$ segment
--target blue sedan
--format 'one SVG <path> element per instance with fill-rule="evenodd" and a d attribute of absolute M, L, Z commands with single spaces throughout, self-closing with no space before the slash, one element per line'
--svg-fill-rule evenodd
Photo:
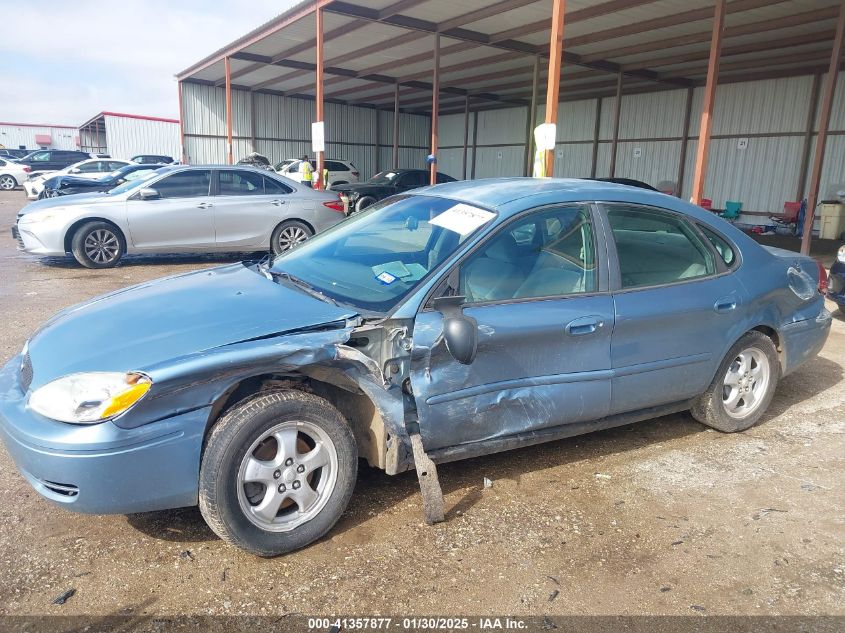
<path fill-rule="evenodd" d="M 761 420 L 781 379 L 819 352 L 829 333 L 832 315 L 824 308 L 819 264 L 796 253 L 762 247 L 728 223 L 674 197 L 615 184 L 578 180 L 503 179 L 448 183 L 389 198 L 271 261 L 246 262 L 145 283 L 70 308 L 49 320 L 0 372 L 0 434 L 22 474 L 41 495 L 67 509 L 92 513 L 129 513 L 198 505 L 211 528 L 225 540 L 258 555 L 271 556 L 305 546 L 330 530 L 346 507 L 354 488 L 359 457 L 390 474 L 417 469 L 427 521 L 442 520 L 443 504 L 435 464 L 578 435 L 688 409 L 702 423 L 724 432 L 743 431 Z"/>

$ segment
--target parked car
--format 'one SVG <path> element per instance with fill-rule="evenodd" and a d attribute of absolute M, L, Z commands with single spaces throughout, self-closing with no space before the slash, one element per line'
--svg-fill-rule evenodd
<path fill-rule="evenodd" d="M 16 160 L 24 157 L 31 153 L 34 150 L 22 149 L 0 148 L 0 158 L 9 159 L 14 159 Z"/>
<path fill-rule="evenodd" d="M 59 170 L 86 159 L 99 157 L 86 152 L 66 150 L 37 150 L 20 159 L 20 164 L 27 165 L 35 172 L 54 171 Z"/>
<path fill-rule="evenodd" d="M 362 183 L 332 186 L 332 190 L 340 194 L 349 213 L 358 212 L 380 200 L 396 194 L 404 192 L 430 184 L 430 175 L 427 170 L 417 169 L 401 169 L 384 171 L 378 173 L 368 180 Z M 436 177 L 437 183 L 443 183 L 456 181 L 452 177 L 438 172 Z"/>
<path fill-rule="evenodd" d="M 22 165 L 14 161 L 0 158 L 0 190 L 7 191 L 13 190 L 27 179 L 32 168 Z"/>
<path fill-rule="evenodd" d="M 175 162 L 172 157 L 165 155 L 155 155 L 152 154 L 148 155 L 136 155 L 129 160 L 132 162 L 142 164 L 170 164 Z"/>
<path fill-rule="evenodd" d="M 66 175 L 54 176 L 44 181 L 43 190 L 38 198 L 51 198 L 82 193 L 106 192 L 120 185 L 149 175 L 162 167 L 162 165 L 154 164 L 128 164 L 98 178 L 86 178 L 73 175 Z"/>
<path fill-rule="evenodd" d="M 21 250 L 38 255 L 60 256 L 71 253 L 81 265 L 91 268 L 113 267 L 127 253 L 230 252 L 251 252 L 268 249 L 280 253 L 343 220 L 343 206 L 336 194 L 310 190 L 273 174 L 252 168 L 224 166 L 164 166 L 148 176 L 124 183 L 105 194 L 93 193 L 39 200 L 26 206 L 19 215 L 13 233 Z"/>
<path fill-rule="evenodd" d="M 273 171 L 273 169 L 269 159 L 265 156 L 257 152 L 253 152 L 237 161 L 236 165 L 252 166 L 261 169 Z"/>
<path fill-rule="evenodd" d="M 356 166 L 352 162 L 330 159 L 324 161 L 325 167 L 328 171 L 328 178 L 329 188 L 334 190 L 336 185 L 342 185 L 358 182 L 360 173 Z M 275 170 L 282 175 L 298 182 L 302 182 L 302 175 L 300 168 L 302 161 L 297 159 L 289 159 L 276 165 Z M 309 161 L 316 176 L 316 160 L 312 159 Z"/>
<path fill-rule="evenodd" d="M 428 520 L 443 518 L 435 464 L 578 435 L 689 409 L 700 422 L 724 432 L 744 431 L 759 421 L 771 402 L 777 383 L 822 349 L 832 322 L 818 288 L 820 266 L 798 253 L 764 248 L 727 222 L 682 200 L 640 189 L 590 181 L 513 179 L 444 184 L 391 198 L 273 260 L 240 263 L 149 282 L 74 307 L 48 321 L 0 373 L 0 432 L 14 461 L 37 492 L 66 509 L 100 514 L 146 512 L 196 504 L 218 536 L 257 555 L 270 556 L 302 547 L 326 534 L 340 517 L 352 494 L 360 457 L 391 475 L 417 467 Z"/>
<path fill-rule="evenodd" d="M 39 199 L 44 189 L 45 181 L 60 176 L 71 175 L 77 178 L 93 179 L 102 177 L 131 163 L 127 161 L 112 159 L 90 158 L 56 171 L 44 172 L 30 177 L 23 185 L 29 199 Z"/>
<path fill-rule="evenodd" d="M 836 260 L 831 267 L 828 282 L 828 297 L 836 303 L 841 311 L 845 312 L 845 244 L 838 249 Z"/>

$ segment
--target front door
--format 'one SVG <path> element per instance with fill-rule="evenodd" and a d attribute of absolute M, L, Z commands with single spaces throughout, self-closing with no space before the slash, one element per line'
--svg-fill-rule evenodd
<path fill-rule="evenodd" d="M 606 416 L 610 399 L 610 347 L 614 316 L 612 298 L 604 289 L 591 213 L 588 205 L 568 205 L 542 208 L 509 222 L 459 263 L 459 272 L 447 277 L 458 282 L 457 293 L 466 297 L 464 313 L 478 321 L 478 350 L 473 364 L 463 366 L 451 356 L 442 340 L 443 316 L 427 307 L 417 315 L 414 328 L 411 378 L 424 446 L 428 450 L 492 439 Z"/>
<path fill-rule="evenodd" d="M 712 380 L 725 352 L 726 341 L 737 340 L 741 334 L 743 315 L 746 309 L 746 292 L 728 265 L 710 246 L 706 238 L 685 217 L 670 211 L 628 204 L 606 203 L 605 208 L 612 237 L 610 248 L 617 261 L 614 299 L 616 312 L 612 351 L 613 379 L 611 413 L 630 411 L 686 400 L 704 392 Z"/>
<path fill-rule="evenodd" d="M 137 192 L 127 200 L 127 216 L 132 242 L 136 248 L 149 251 L 162 250 L 199 250 L 211 248 L 215 244 L 214 221 L 214 198 L 210 195 L 211 169 L 187 169 L 170 174 L 146 186 L 159 193 L 156 199 L 142 199 Z"/>

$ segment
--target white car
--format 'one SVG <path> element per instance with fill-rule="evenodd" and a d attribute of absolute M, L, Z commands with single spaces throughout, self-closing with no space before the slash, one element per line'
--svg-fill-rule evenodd
<path fill-rule="evenodd" d="M 324 161 L 325 168 L 329 171 L 328 177 L 329 189 L 334 185 L 356 183 L 359 181 L 359 171 L 353 163 L 348 161 L 334 160 L 328 159 Z M 278 173 L 297 182 L 302 182 L 302 174 L 300 170 L 300 165 L 302 161 L 299 159 L 286 159 L 277 164 L 274 169 Z M 310 159 L 311 164 L 316 176 L 316 160 Z"/>
<path fill-rule="evenodd" d="M 23 183 L 28 199 L 38 199 L 44 188 L 44 182 L 48 179 L 60 175 L 71 175 L 83 178 L 99 178 L 131 163 L 123 160 L 111 159 L 93 158 L 78 162 L 61 170 L 41 172 L 31 177 Z"/>
<path fill-rule="evenodd" d="M 29 166 L 19 164 L 13 161 L 0 158 L 0 190 L 7 191 L 13 190 L 16 187 L 25 182 L 28 177 L 31 170 Z"/>

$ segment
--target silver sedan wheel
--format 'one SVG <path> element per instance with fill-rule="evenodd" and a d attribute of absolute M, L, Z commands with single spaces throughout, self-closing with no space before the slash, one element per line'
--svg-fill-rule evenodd
<path fill-rule="evenodd" d="M 330 437 L 319 427 L 307 421 L 288 421 L 271 428 L 259 437 L 246 453 L 238 472 L 237 491 L 240 507 L 249 521 L 263 530 L 275 532 L 290 531 L 315 517 L 329 500 L 336 484 L 338 468 L 337 451 Z"/>
<path fill-rule="evenodd" d="M 96 229 L 88 234 L 85 238 L 83 245 L 84 251 L 88 258 L 94 262 L 100 264 L 106 264 L 110 263 L 116 259 L 120 250 L 120 244 L 116 235 L 111 231 L 107 229 Z"/>
<path fill-rule="evenodd" d="M 304 229 L 298 226 L 289 226 L 280 231 L 277 239 L 278 247 L 278 252 L 284 252 L 308 239 L 309 235 Z"/>
<path fill-rule="evenodd" d="M 739 353 L 729 366 L 723 381 L 723 391 L 722 398 L 725 410 L 728 416 L 735 419 L 742 419 L 752 414 L 760 405 L 764 398 L 768 388 L 771 374 L 771 369 L 768 357 L 763 351 L 755 348 L 747 348 Z"/>
<path fill-rule="evenodd" d="M 17 184 L 15 180 L 12 176 L 4 175 L 0 177 L 0 190 L 13 190 Z"/>

